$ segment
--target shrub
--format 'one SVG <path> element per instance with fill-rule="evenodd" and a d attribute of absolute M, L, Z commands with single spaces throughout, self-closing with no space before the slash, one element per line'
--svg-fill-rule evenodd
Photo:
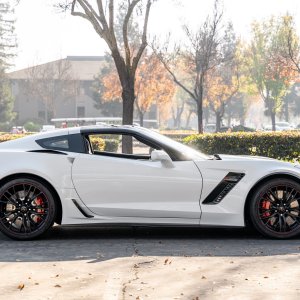
<path fill-rule="evenodd" d="M 119 140 L 115 139 L 106 139 L 105 142 L 105 146 L 104 150 L 108 152 L 117 152 L 119 145 Z"/>
<path fill-rule="evenodd" d="M 29 132 L 39 132 L 41 128 L 41 125 L 33 122 L 31 121 L 29 121 L 24 124 L 24 128 Z"/>
<path fill-rule="evenodd" d="M 93 150 L 102 151 L 105 149 L 105 143 L 104 139 L 97 137 L 91 137 L 90 141 L 92 145 Z"/>
<path fill-rule="evenodd" d="M 206 134 L 200 135 L 193 135 L 184 139 L 183 142 L 207 154 L 213 154 L 217 153 L 221 154 L 244 155 L 256 155 L 289 161 L 298 160 L 300 159 L 300 132 L 294 131 L 287 131 L 285 132 L 249 132 L 227 133 Z"/>
<path fill-rule="evenodd" d="M 4 133 L 0 133 L 0 143 L 3 142 L 12 140 L 26 136 L 28 134 L 12 134 Z"/>

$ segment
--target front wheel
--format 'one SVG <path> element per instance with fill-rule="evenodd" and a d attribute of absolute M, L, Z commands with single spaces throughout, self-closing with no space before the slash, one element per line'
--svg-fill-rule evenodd
<path fill-rule="evenodd" d="M 264 235 L 269 237 L 281 239 L 291 238 L 300 234 L 300 184 L 290 179 L 278 178 L 269 181 L 259 187 L 255 192 L 251 200 L 249 210 L 250 208 L 250 217 L 255 228 Z"/>
<path fill-rule="evenodd" d="M 0 229 L 2 233 L 11 238 L 19 240 L 30 240 L 38 237 L 47 231 L 54 221 L 56 212 L 55 201 L 48 187 L 37 180 L 29 178 L 17 178 L 3 185 L 0 189 Z"/>

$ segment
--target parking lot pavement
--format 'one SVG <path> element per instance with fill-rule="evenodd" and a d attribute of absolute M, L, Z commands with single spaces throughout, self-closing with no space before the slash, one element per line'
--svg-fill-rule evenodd
<path fill-rule="evenodd" d="M 22 242 L 15 242 L 0 234 L 0 299 L 72 299 L 138 299 L 260 299 L 264 297 L 271 299 L 300 299 L 299 279 L 300 275 L 300 238 L 283 241 L 266 239 L 257 234 L 241 229 L 147 228 L 57 227 L 52 228 L 42 240 Z"/>

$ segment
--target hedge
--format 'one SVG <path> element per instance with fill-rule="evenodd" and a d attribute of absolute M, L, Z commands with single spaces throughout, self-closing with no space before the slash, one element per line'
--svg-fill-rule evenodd
<path fill-rule="evenodd" d="M 102 138 L 92 137 L 91 136 L 90 140 L 93 149 L 98 151 L 102 151 L 104 150 L 106 145 L 105 146 L 105 142 Z"/>
<path fill-rule="evenodd" d="M 193 135 L 184 139 L 183 142 L 207 154 L 220 154 L 243 155 L 255 155 L 268 157 L 288 161 L 300 160 L 300 132 L 294 131 L 285 131 L 283 132 L 249 132 L 227 133 L 206 134 L 198 135 Z"/>
<path fill-rule="evenodd" d="M 12 140 L 23 137 L 27 136 L 29 134 L 12 134 L 4 133 L 0 133 L 0 143 L 3 142 Z"/>
<path fill-rule="evenodd" d="M 117 152 L 119 145 L 119 140 L 115 139 L 106 139 L 105 142 L 105 146 L 104 150 L 108 152 Z"/>

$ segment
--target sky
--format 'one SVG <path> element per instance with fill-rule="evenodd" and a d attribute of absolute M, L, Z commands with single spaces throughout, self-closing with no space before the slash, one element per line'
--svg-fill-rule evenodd
<path fill-rule="evenodd" d="M 37 64 L 48 62 L 68 56 L 86 56 L 103 55 L 107 49 L 106 45 L 94 31 L 92 27 L 86 20 L 72 16 L 68 13 L 58 13 L 53 7 L 54 0 L 21 0 L 20 4 L 15 5 L 16 33 L 18 42 L 17 57 L 14 59 L 11 71 L 20 69 Z M 174 39 L 180 42 L 184 43 L 184 36 L 182 30 L 182 25 L 187 24 L 196 29 L 212 10 L 214 0 L 158 0 L 153 7 L 150 18 L 149 31 L 149 35 L 159 35 L 163 38 L 170 32 Z M 231 20 L 237 33 L 244 39 L 250 38 L 250 26 L 253 21 L 265 19 L 273 15 L 281 15 L 288 12 L 300 20 L 300 0 L 223 0 L 224 10 L 224 16 L 226 20 Z M 297 28 L 300 35 L 300 21 L 297 21 Z"/>

